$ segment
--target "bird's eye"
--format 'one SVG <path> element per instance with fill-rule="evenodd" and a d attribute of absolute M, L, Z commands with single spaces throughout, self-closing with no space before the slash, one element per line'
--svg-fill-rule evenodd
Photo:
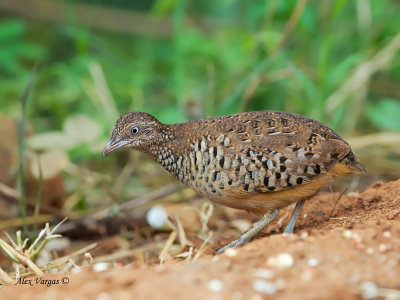
<path fill-rule="evenodd" d="M 137 127 L 132 127 L 131 129 L 131 133 L 135 135 L 136 134 L 139 132 L 139 128 Z"/>

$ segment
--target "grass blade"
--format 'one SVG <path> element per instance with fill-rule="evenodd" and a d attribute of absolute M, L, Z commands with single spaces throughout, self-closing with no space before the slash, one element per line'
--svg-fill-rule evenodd
<path fill-rule="evenodd" d="M 25 125 L 26 117 L 26 107 L 29 95 L 32 89 L 37 67 L 37 63 L 33 69 L 21 99 L 21 117 L 18 128 L 19 148 L 19 181 L 21 197 L 20 196 L 19 207 L 20 213 L 23 220 L 23 236 L 25 237 L 27 234 L 27 223 L 26 219 L 27 215 L 26 206 L 26 201 L 25 178 Z"/>

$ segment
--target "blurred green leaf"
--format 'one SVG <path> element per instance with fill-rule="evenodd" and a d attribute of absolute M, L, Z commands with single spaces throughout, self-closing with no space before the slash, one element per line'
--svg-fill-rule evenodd
<path fill-rule="evenodd" d="M 398 99 L 384 98 L 374 104 L 369 105 L 367 109 L 367 116 L 374 125 L 381 130 L 400 131 L 400 102 Z"/>
<path fill-rule="evenodd" d="M 9 42 L 9 39 L 21 37 L 25 32 L 25 28 L 26 26 L 24 21 L 15 19 L 12 19 L 8 20 L 3 20 L 0 24 L 0 42 Z"/>

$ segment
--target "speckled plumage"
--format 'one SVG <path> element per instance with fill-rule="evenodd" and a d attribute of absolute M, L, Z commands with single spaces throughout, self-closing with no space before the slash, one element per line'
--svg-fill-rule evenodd
<path fill-rule="evenodd" d="M 311 196 L 337 176 L 347 174 L 364 172 L 365 168 L 356 158 L 349 145 L 337 134 L 326 126 L 316 121 L 299 115 L 273 111 L 257 111 L 224 116 L 168 125 L 162 124 L 149 114 L 141 112 L 126 113 L 116 122 L 110 142 L 104 151 L 105 156 L 116 148 L 129 147 L 149 154 L 180 181 L 204 197 L 227 206 L 246 210 L 262 216 L 274 209 L 278 209 Z M 139 132 L 132 134 L 131 128 L 138 128 Z M 127 141 L 113 147 L 116 142 Z"/>

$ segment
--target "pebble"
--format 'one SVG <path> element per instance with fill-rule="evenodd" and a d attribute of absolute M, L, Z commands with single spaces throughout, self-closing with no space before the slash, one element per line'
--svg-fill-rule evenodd
<path fill-rule="evenodd" d="M 368 247 L 366 250 L 366 252 L 369 256 L 370 255 L 374 254 L 374 249 L 372 247 Z"/>
<path fill-rule="evenodd" d="M 73 267 L 71 270 L 71 272 L 77 274 L 75 273 L 80 273 L 82 270 L 80 267 L 76 266 L 77 267 Z"/>
<path fill-rule="evenodd" d="M 391 238 L 391 232 L 387 231 L 384 231 L 383 234 L 384 237 L 387 238 Z"/>
<path fill-rule="evenodd" d="M 262 279 L 258 279 L 253 282 L 253 289 L 258 292 L 264 294 L 270 295 L 275 294 L 277 290 L 276 286 L 272 283 Z"/>
<path fill-rule="evenodd" d="M 162 205 L 156 205 L 150 209 L 146 214 L 146 218 L 147 222 L 151 227 L 156 228 L 162 227 L 167 221 L 168 217 L 167 213 Z"/>
<path fill-rule="evenodd" d="M 377 297 L 378 295 L 378 289 L 375 283 L 370 281 L 366 281 L 362 283 L 360 287 L 362 292 L 362 298 L 365 299 L 372 299 Z"/>
<path fill-rule="evenodd" d="M 353 233 L 352 236 L 353 241 L 356 243 L 361 243 L 362 241 L 362 239 L 360 235 L 356 233 Z"/>
<path fill-rule="evenodd" d="M 300 236 L 303 240 L 304 239 L 308 237 L 308 232 L 304 231 L 305 232 L 301 232 Z"/>
<path fill-rule="evenodd" d="M 310 267 L 314 267 L 318 265 L 319 264 L 319 260 L 316 258 L 311 258 L 308 260 L 308 264 Z"/>
<path fill-rule="evenodd" d="M 109 264 L 104 262 L 100 262 L 93 265 L 93 270 L 96 272 L 101 272 L 107 270 L 109 268 Z"/>
<path fill-rule="evenodd" d="M 352 236 L 352 231 L 347 229 L 348 230 L 344 230 L 342 236 L 343 234 L 343 237 L 347 238 L 345 239 L 350 239 Z"/>
<path fill-rule="evenodd" d="M 266 269 L 257 269 L 256 268 L 254 276 L 255 275 L 257 277 L 268 279 L 273 278 L 274 276 L 274 272 L 272 270 Z"/>
<path fill-rule="evenodd" d="M 226 256 L 231 257 L 235 257 L 237 254 L 237 250 L 232 248 L 227 248 L 224 253 Z"/>
<path fill-rule="evenodd" d="M 208 287 L 211 291 L 216 292 L 218 292 L 222 290 L 224 285 L 222 281 L 218 279 L 213 279 L 208 282 Z"/>
<path fill-rule="evenodd" d="M 389 245 L 385 244 L 380 244 L 379 247 L 379 251 L 382 252 L 386 252 L 390 247 Z"/>
<path fill-rule="evenodd" d="M 292 256 L 288 253 L 281 253 L 277 255 L 269 257 L 267 261 L 267 264 L 271 266 L 276 267 L 280 269 L 288 268 L 293 266 L 294 262 L 294 260 Z"/>

